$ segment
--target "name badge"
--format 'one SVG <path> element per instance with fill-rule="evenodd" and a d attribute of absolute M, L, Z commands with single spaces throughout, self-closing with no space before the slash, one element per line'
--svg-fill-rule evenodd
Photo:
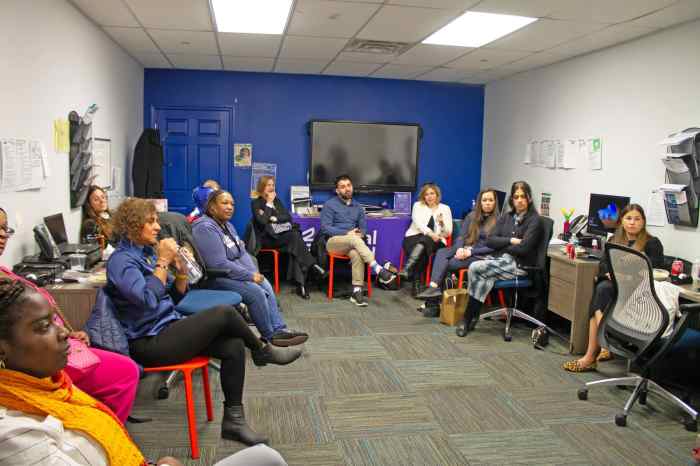
<path fill-rule="evenodd" d="M 229 237 L 228 236 L 224 236 L 224 243 L 227 248 L 233 248 L 235 245 L 234 241 Z"/>

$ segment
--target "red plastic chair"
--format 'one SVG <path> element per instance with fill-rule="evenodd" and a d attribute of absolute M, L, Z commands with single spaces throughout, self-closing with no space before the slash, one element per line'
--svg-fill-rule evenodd
<path fill-rule="evenodd" d="M 328 291 L 327 295 L 329 300 L 333 300 L 333 292 L 334 272 L 335 260 L 350 260 L 350 256 L 334 253 L 328 252 L 329 264 L 328 287 Z M 366 282 L 367 284 L 367 291 L 368 297 L 372 297 L 372 282 L 371 269 L 370 264 L 366 264 L 366 268 L 367 278 Z"/>
<path fill-rule="evenodd" d="M 189 436 L 191 448 L 191 457 L 197 460 L 200 456 L 196 426 L 196 420 L 194 402 L 192 392 L 192 374 L 194 370 L 201 369 L 207 416 L 208 421 L 211 422 L 214 418 L 213 413 L 208 371 L 209 357 L 197 356 L 183 363 L 163 366 L 143 368 L 145 372 L 163 372 L 182 371 L 184 379 L 187 409 Z"/>
<path fill-rule="evenodd" d="M 433 255 L 431 255 L 428 260 L 424 273 L 425 279 L 425 285 L 429 287 L 431 279 L 432 263 Z M 400 256 L 399 270 L 403 270 L 404 258 L 404 251 L 402 246 Z M 452 244 L 452 235 L 447 237 L 447 243 L 446 247 L 450 247 Z M 398 283 L 400 287 L 400 276 L 397 276 Z"/>
<path fill-rule="evenodd" d="M 259 253 L 273 253 L 274 271 L 274 289 L 276 294 L 280 294 L 279 275 L 279 257 L 280 253 L 279 250 L 271 248 L 260 248 Z"/>

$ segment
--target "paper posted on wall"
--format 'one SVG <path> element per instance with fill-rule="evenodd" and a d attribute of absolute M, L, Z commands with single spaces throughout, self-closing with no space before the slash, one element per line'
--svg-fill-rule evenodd
<path fill-rule="evenodd" d="M 602 170 L 602 142 L 600 138 L 592 138 L 588 140 L 588 148 L 589 170 Z"/>
<path fill-rule="evenodd" d="M 646 212 L 647 222 L 646 220 L 646 225 L 651 226 L 666 226 L 666 216 L 663 191 L 659 189 L 653 189 L 650 194 Z"/>
<path fill-rule="evenodd" d="M 0 192 L 18 191 L 41 188 L 45 186 L 45 180 L 49 175 L 48 160 L 45 149 L 41 141 L 16 138 L 5 138 L 0 141 Z"/>

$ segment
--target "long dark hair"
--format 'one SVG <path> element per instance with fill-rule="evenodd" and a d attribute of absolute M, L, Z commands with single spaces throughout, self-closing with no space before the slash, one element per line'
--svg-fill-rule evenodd
<path fill-rule="evenodd" d="M 109 241 L 113 233 L 113 226 L 111 220 L 105 219 L 95 212 L 90 203 L 91 195 L 96 191 L 100 191 L 107 196 L 106 192 L 102 187 L 95 185 L 90 185 L 87 195 L 82 207 L 82 217 L 80 237 L 83 238 L 89 234 L 94 233 L 86 228 L 86 220 L 93 220 L 96 226 L 96 232 L 103 235 L 106 241 Z M 111 217 L 111 213 L 108 208 L 107 211 Z"/>
<path fill-rule="evenodd" d="M 533 210 L 533 201 L 532 190 L 529 184 L 525 181 L 515 181 L 512 185 L 508 202 L 510 208 L 514 213 L 515 209 L 514 204 L 512 199 L 515 194 L 518 190 L 522 190 L 525 194 L 528 200 L 528 205 L 527 214 Z"/>
<path fill-rule="evenodd" d="M 485 188 L 478 193 L 474 211 L 470 214 L 471 220 L 467 233 L 465 236 L 465 245 L 475 245 L 478 240 L 481 228 L 484 227 L 488 233 L 495 225 L 499 209 L 498 198 L 495 189 L 491 188 Z M 488 193 L 491 193 L 494 199 L 494 209 L 489 215 L 483 212 L 481 203 L 483 196 Z"/>
<path fill-rule="evenodd" d="M 611 241 L 613 243 L 619 244 L 627 246 L 629 239 L 624 229 L 622 220 L 626 214 L 632 211 L 637 211 L 643 219 L 644 224 L 637 237 L 632 247 L 637 250 L 643 252 L 648 241 L 652 236 L 648 234 L 646 227 L 647 219 L 643 208 L 638 204 L 633 203 L 626 206 L 621 212 L 618 218 L 618 225 Z"/>

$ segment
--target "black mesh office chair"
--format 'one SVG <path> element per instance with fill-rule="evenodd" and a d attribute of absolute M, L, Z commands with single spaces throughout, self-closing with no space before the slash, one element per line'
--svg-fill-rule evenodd
<path fill-rule="evenodd" d="M 540 220 L 542 225 L 542 236 L 537 251 L 537 264 L 533 267 L 525 267 L 527 275 L 520 278 L 507 280 L 498 280 L 494 285 L 494 290 L 501 289 L 515 289 L 516 295 L 520 293 L 527 297 L 535 298 L 534 314 L 539 318 L 543 318 L 546 311 L 546 299 L 548 288 L 548 276 L 546 264 L 547 258 L 547 251 L 553 232 L 553 219 L 542 216 Z M 504 331 L 504 341 L 511 341 L 511 323 L 513 317 L 521 318 L 538 326 L 545 328 L 551 333 L 564 338 L 537 318 L 518 309 L 517 308 L 517 298 L 514 307 L 504 307 L 480 315 L 480 320 L 499 316 L 506 312 L 506 323 Z"/>
<path fill-rule="evenodd" d="M 578 393 L 579 400 L 587 400 L 589 388 L 602 385 L 631 386 L 635 387 L 624 407 L 623 412 L 615 416 L 615 423 L 619 426 L 625 426 L 627 415 L 636 401 L 644 406 L 650 389 L 687 413 L 691 419 L 684 422 L 687 430 L 697 431 L 697 411 L 649 378 L 654 365 L 659 362 L 680 338 L 688 323 L 689 316 L 700 311 L 700 304 L 680 305 L 681 317 L 672 321 L 667 310 L 659 299 L 654 289 L 651 263 L 644 254 L 636 250 L 615 244 L 607 243 L 605 253 L 611 267 L 612 282 L 615 288 L 616 299 L 607 310 L 599 328 L 598 334 L 600 345 L 616 355 L 628 359 L 640 374 L 588 382 Z M 672 330 L 669 335 L 663 336 L 671 320 Z"/>

